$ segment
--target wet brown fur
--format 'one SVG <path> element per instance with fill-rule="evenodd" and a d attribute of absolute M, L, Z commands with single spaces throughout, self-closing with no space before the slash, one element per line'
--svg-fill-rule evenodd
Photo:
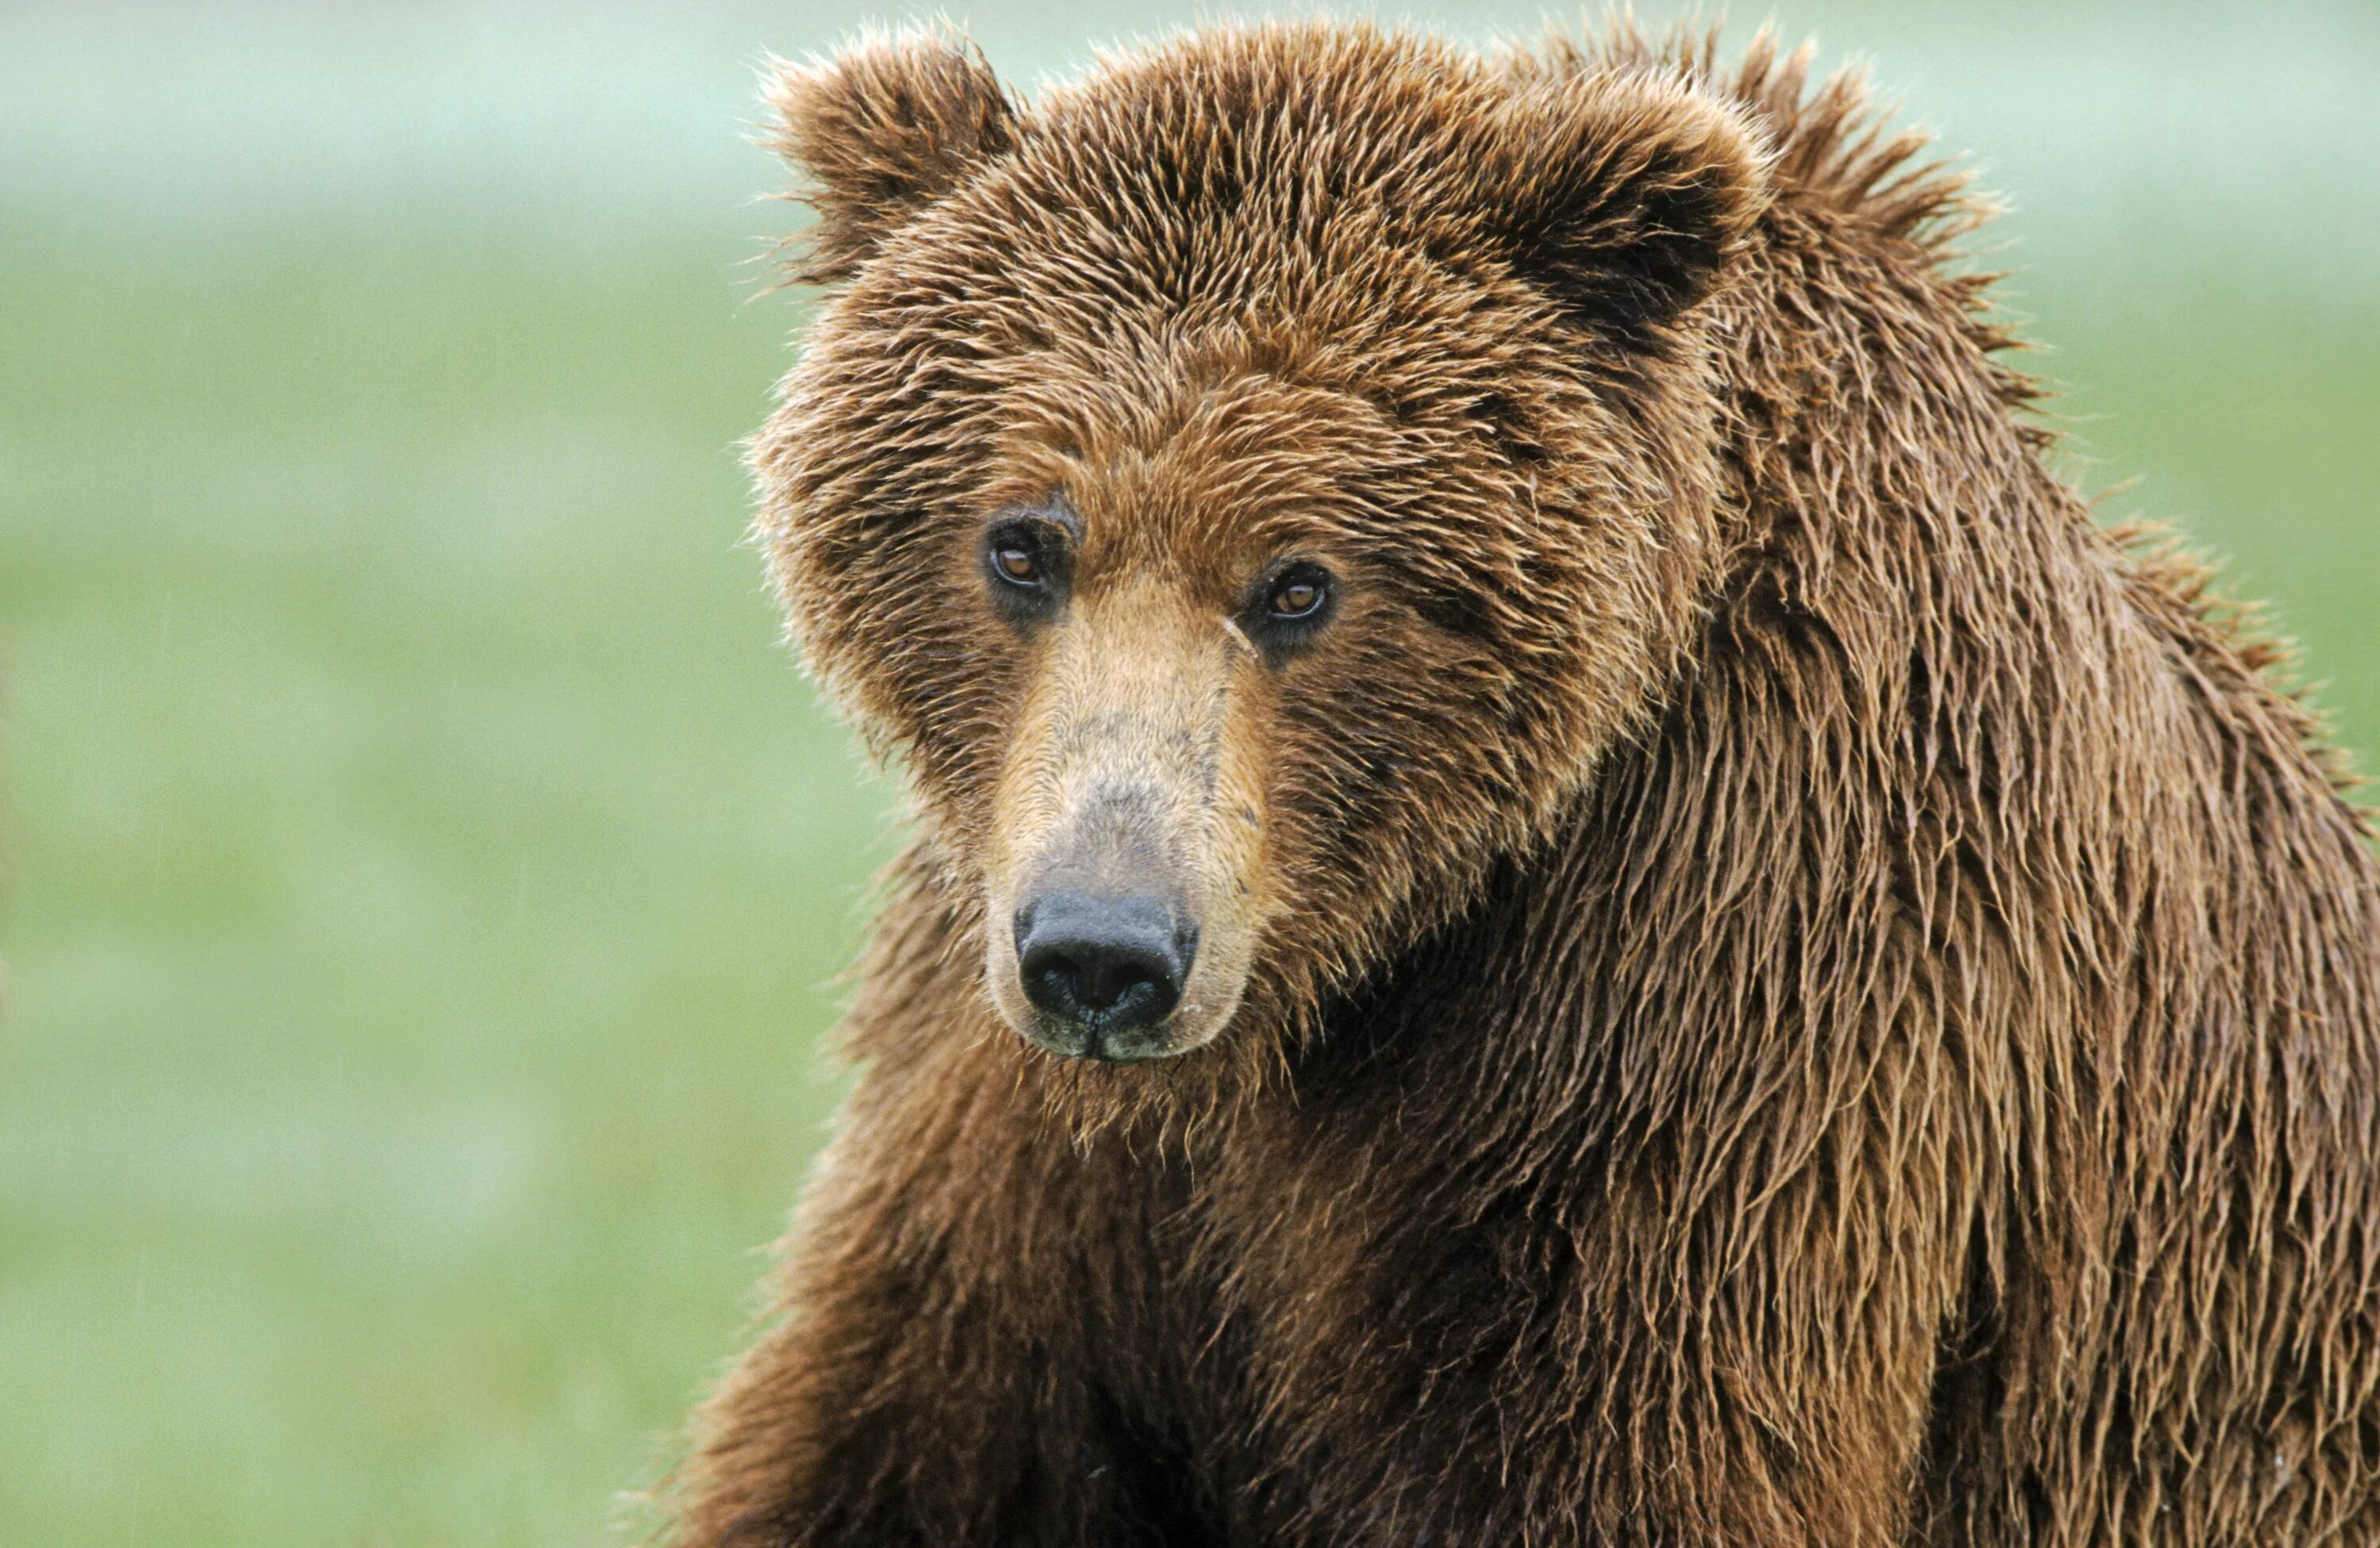
<path fill-rule="evenodd" d="M 820 210 L 802 274 L 836 285 L 756 456 L 771 567 L 813 667 L 913 783 L 919 832 L 882 911 L 847 1033 L 866 1069 L 790 1240 L 781 1317 L 710 1404 L 676 1492 L 682 1544 L 2360 1543 L 2380 1541 L 2380 917 L 2364 832 L 2306 714 L 2186 559 L 2095 526 L 2025 410 L 2033 393 L 1950 246 L 1984 212 L 1913 136 L 1881 133 L 1854 80 L 1807 81 L 1805 55 L 1611 33 L 1488 58 L 1363 27 L 1214 30 L 1122 58 L 1026 107 L 950 37 L 882 37 L 779 81 L 783 144 Z M 1075 634 L 1023 637 L 987 614 L 972 554 L 987 514 L 1056 488 L 1083 510 L 1087 597 L 1143 595 L 1141 644 L 1206 676 L 1261 801 L 1246 997 L 1211 1043 L 1161 1065 L 1083 1066 L 1026 1047 L 987 997 L 981 902 L 1048 660 Z M 1350 578 L 1348 608 L 1311 652 L 1284 665 L 1208 652 L 1203 621 L 1282 545 L 1329 554 Z"/>

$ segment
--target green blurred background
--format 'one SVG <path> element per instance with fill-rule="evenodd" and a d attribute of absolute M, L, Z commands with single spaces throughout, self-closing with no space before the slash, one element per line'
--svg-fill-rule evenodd
<path fill-rule="evenodd" d="M 783 652 L 748 549 L 736 439 L 758 421 L 799 312 L 795 297 L 754 297 L 775 167 L 745 141 L 760 55 L 819 49 L 873 15 L 835 3 L 776 6 L 0 7 L 0 733 L 6 779 L 6 1018 L 0 1029 L 0 1545 L 584 1543 L 650 1525 L 625 1492 L 665 1463 L 682 1412 L 742 1336 L 762 1262 L 839 1087 L 819 1053 L 868 874 L 892 853 L 892 789 L 868 776 Z M 1781 14 L 1835 61 L 1861 55 L 2016 203 L 1998 262 L 2064 396 L 2070 465 L 2119 511 L 2166 515 L 2230 558 L 2237 586 L 2277 601 L 2350 747 L 2380 740 L 2380 6 L 1966 4 L 1806 4 Z M 1019 84 L 1080 68 L 1095 45 L 1196 18 L 1193 6 L 1065 1 L 955 11 Z M 1473 38 L 1538 24 L 1534 3 L 1402 12 Z"/>

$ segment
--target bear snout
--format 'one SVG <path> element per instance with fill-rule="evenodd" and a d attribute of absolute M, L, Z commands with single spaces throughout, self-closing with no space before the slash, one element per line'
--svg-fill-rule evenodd
<path fill-rule="evenodd" d="M 1180 593 L 1172 577 L 1123 572 L 1111 566 L 1099 586 L 1078 591 L 1036 644 L 1032 677 L 1014 716 L 981 844 L 983 983 L 991 1009 L 1036 1047 L 1070 1058 L 1129 1063 L 1187 1054 L 1221 1036 L 1243 1001 L 1270 895 L 1265 822 L 1271 744 L 1252 691 L 1257 672 L 1215 617 Z"/>

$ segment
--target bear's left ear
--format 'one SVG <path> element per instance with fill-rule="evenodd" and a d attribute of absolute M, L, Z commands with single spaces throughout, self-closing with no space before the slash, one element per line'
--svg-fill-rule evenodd
<path fill-rule="evenodd" d="M 1705 297 L 1743 245 L 1768 201 L 1767 157 L 1758 137 L 1734 110 L 1697 93 L 1682 83 L 1647 75 L 1581 75 L 1533 83 L 1520 90 L 1498 122 L 1501 185 L 1485 189 L 1487 218 L 1504 242 L 1512 263 L 1588 324 L 1637 349 L 1652 346 L 1658 331 Z"/>
<path fill-rule="evenodd" d="M 848 279 L 893 231 L 984 161 L 1010 150 L 1015 140 L 1016 110 L 977 48 L 948 30 L 913 29 L 861 39 L 819 65 L 775 64 L 762 91 L 774 118 L 762 140 L 801 177 L 795 193 L 818 213 L 792 272 L 796 280 L 823 284 Z"/>

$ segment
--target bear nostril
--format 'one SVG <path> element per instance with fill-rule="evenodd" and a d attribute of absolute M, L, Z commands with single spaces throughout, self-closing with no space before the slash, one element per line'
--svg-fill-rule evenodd
<path fill-rule="evenodd" d="M 1171 965 L 1151 954 L 1123 945 L 1044 953 L 1025 968 L 1028 976 L 1046 981 L 1053 990 L 1062 990 L 1082 1010 L 1105 1016 L 1129 1002 L 1137 1005 L 1153 997 L 1172 995 Z"/>
<path fill-rule="evenodd" d="M 1014 921 L 1019 977 L 1027 998 L 1045 1014 L 1102 1031 L 1143 1028 L 1161 1020 L 1179 1001 L 1195 949 L 1195 932 L 1177 925 L 1172 908 L 1153 897 L 1104 897 L 1070 891 L 1043 896 L 1018 912 Z"/>

